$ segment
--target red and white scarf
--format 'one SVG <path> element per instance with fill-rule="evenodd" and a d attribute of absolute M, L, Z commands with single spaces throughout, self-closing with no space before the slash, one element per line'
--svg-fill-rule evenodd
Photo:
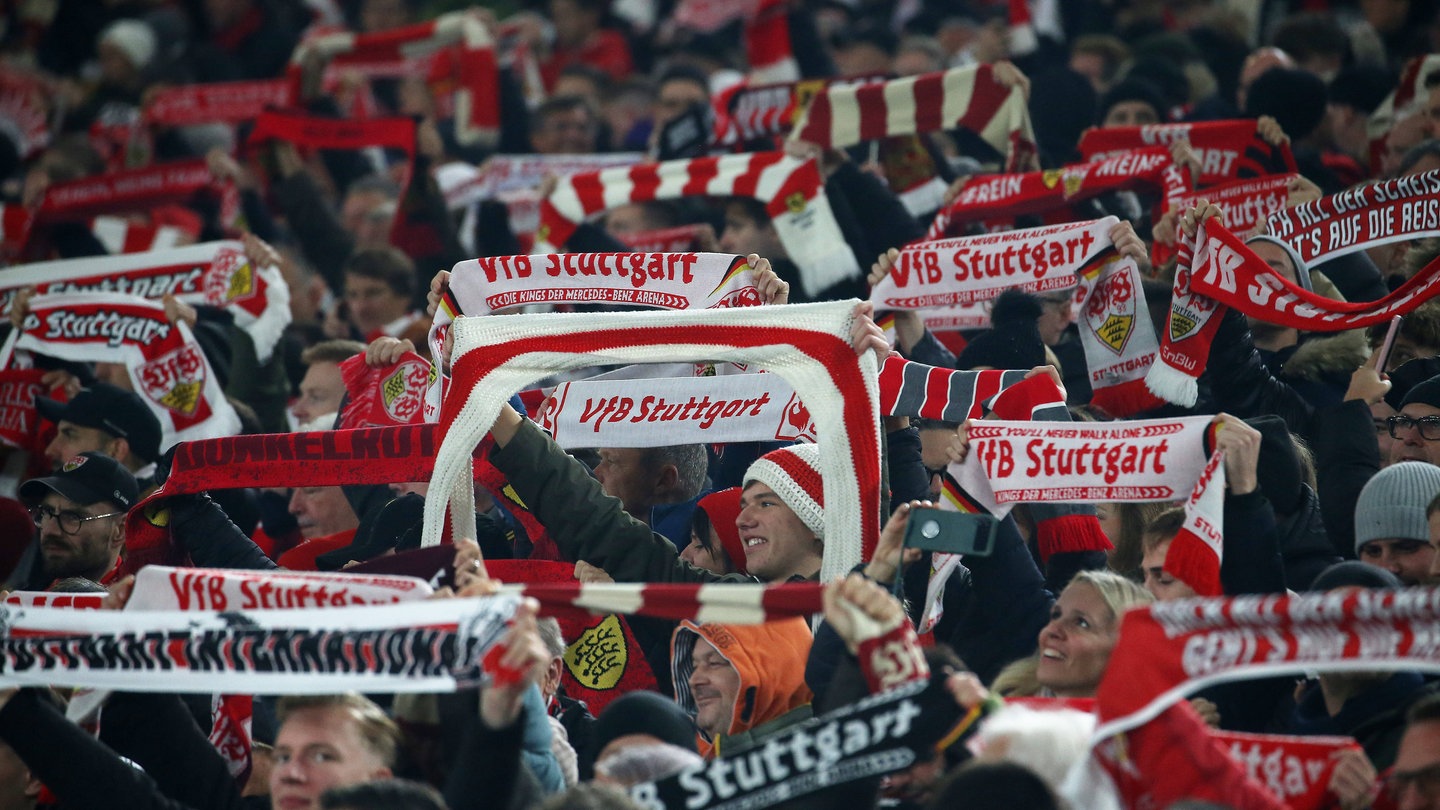
<path fill-rule="evenodd" d="M 36 225 L 65 221 L 84 221 L 98 215 L 147 210 L 166 203 L 185 204 L 198 192 L 224 195 L 225 186 L 217 182 L 203 159 L 193 159 L 160 164 L 53 184 L 48 187 L 35 213 Z"/>
<path fill-rule="evenodd" d="M 135 296 L 156 301 L 170 294 L 187 303 L 224 308 L 250 337 L 261 362 L 267 362 L 290 319 L 289 289 L 277 267 L 252 267 L 239 241 L 218 241 L 172 249 L 109 257 L 94 257 L 29 264 L 8 269 L 0 277 L 0 312 L 8 313 L 12 299 L 19 290 L 33 286 L 39 294 L 102 293 Z"/>
<path fill-rule="evenodd" d="M 98 216 L 91 221 L 91 231 L 110 255 L 147 252 L 174 248 L 182 242 L 193 242 L 199 233 L 199 228 L 191 229 L 175 224 L 163 224 L 156 222 L 140 222 L 126 217 Z"/>
<path fill-rule="evenodd" d="M 496 318 L 462 318 L 453 324 L 452 386 L 445 399 L 441 421 L 444 440 L 434 466 L 431 497 L 426 499 L 424 546 L 439 543 L 448 500 L 456 536 L 474 536 L 470 464 L 472 452 L 491 428 L 505 397 L 552 373 L 603 364 L 688 361 L 698 358 L 743 362 L 780 375 L 803 397 L 824 441 L 820 446 L 825 495 L 826 546 L 820 574 L 822 582 L 846 572 L 872 554 L 880 526 L 878 402 L 875 359 L 869 351 L 858 358 L 848 341 L 854 303 L 837 302 L 709 311 L 518 315 Z"/>
<path fill-rule="evenodd" d="M 1224 222 L 1229 229 L 1239 234 L 1249 234 L 1273 215 L 1283 212 L 1288 202 L 1288 184 L 1298 175 L 1282 174 L 1256 179 L 1240 180 L 1208 188 L 1202 191 L 1182 194 L 1167 200 L 1168 210 L 1183 212 L 1191 209 L 1203 199 L 1219 207 L 1222 212 Z M 1152 247 L 1152 263 L 1158 266 L 1175 255 L 1175 246 L 1157 242 Z"/>
<path fill-rule="evenodd" d="M 729 146 L 789 134 L 812 99 L 830 86 L 858 86 L 888 80 L 886 75 L 863 75 L 833 79 L 816 78 L 766 83 L 751 81 L 735 85 L 715 95 L 712 101 L 713 122 L 712 145 Z"/>
<path fill-rule="evenodd" d="M 1080 273 L 1080 286 L 1077 291 L 1079 332 L 1093 394 L 1091 402 L 1116 417 L 1126 417 L 1164 404 L 1145 388 L 1144 379 L 1158 354 L 1158 343 L 1143 295 L 1139 267 L 1132 258 L 1115 255 L 1113 259 Z"/>
<path fill-rule="evenodd" d="M 1184 505 L 1184 522 L 1169 547 L 1164 563 L 1164 570 L 1188 584 L 1200 596 L 1218 596 L 1223 593 L 1220 578 L 1220 569 L 1223 558 L 1223 511 L 1226 482 L 1223 450 L 1216 449 L 1211 454 Z"/>
<path fill-rule="evenodd" d="M 404 66 L 412 58 L 434 53 L 427 78 L 431 84 L 453 87 L 453 111 L 456 139 L 463 145 L 493 146 L 498 139 L 500 123 L 499 70 L 488 28 L 475 13 L 460 11 L 444 14 L 431 21 L 389 30 L 364 34 L 341 32 L 322 35 L 302 42 L 295 50 L 289 71 L 292 98 L 299 98 L 299 84 L 303 64 L 314 56 L 328 59 L 333 64 L 372 65 L 378 63 Z"/>
<path fill-rule="evenodd" d="M 1108 232 L 1119 220 L 1113 216 L 1098 220 L 953 239 L 915 243 L 902 249 L 889 275 L 872 288 L 870 299 L 878 309 L 914 310 L 957 304 L 968 304 L 991 299 L 1008 288 L 1039 292 L 1073 288 L 1078 282 L 1077 277 L 1113 247 Z"/>
<path fill-rule="evenodd" d="M 0 370 L 0 446 L 31 451 L 44 450 L 35 446 L 39 435 L 39 415 L 36 406 L 36 397 L 49 395 L 49 390 L 41 381 L 46 372 L 38 369 L 11 369 Z"/>
<path fill-rule="evenodd" d="M 1159 147 L 1127 151 L 1088 163 L 1071 164 L 1062 168 L 1018 174 L 983 175 L 970 178 L 952 201 L 936 215 L 925 236 L 929 240 L 940 239 L 975 221 L 995 222 L 1033 214 L 1058 214 L 1068 220 L 1067 212 L 1074 203 L 1118 190 L 1151 191 L 1163 201 L 1189 190 L 1189 174 L 1175 167 L 1168 150 Z"/>
<path fill-rule="evenodd" d="M 801 285 L 807 295 L 816 295 L 831 286 L 861 276 L 861 270 L 835 219 L 815 160 L 798 160 L 780 152 L 757 153 L 675 160 L 575 174 L 561 180 L 556 189 L 541 205 L 541 225 L 536 237 L 537 250 L 563 246 L 584 218 L 622 204 L 697 196 L 750 196 L 764 203 L 780 240 L 799 271 Z"/>
<path fill-rule="evenodd" d="M 619 234 L 615 237 L 633 251 L 644 253 L 678 253 L 697 252 L 701 250 L 700 238 L 702 230 L 701 225 L 682 225 L 675 227 Z"/>
<path fill-rule="evenodd" d="M 752 13 L 745 14 L 744 35 L 750 80 L 763 83 L 793 81 L 801 78 L 800 67 L 795 58 L 789 27 L 790 4 L 784 0 L 758 0 Z"/>
<path fill-rule="evenodd" d="M 133 592 L 125 610 L 164 611 L 238 611 L 319 608 L 339 608 L 362 605 L 383 605 L 427 599 L 434 591 L 424 580 L 407 576 L 274 570 L 270 571 L 176 567 L 148 565 L 137 573 Z"/>
<path fill-rule="evenodd" d="M 1135 502 L 1176 500 L 1193 490 L 1206 465 L 1204 439 L 1211 416 L 1104 423 L 1055 423 L 983 420 L 969 427 L 970 450 L 963 464 L 949 467 L 957 482 L 992 513 L 1003 516 L 1013 504 L 1031 502 Z"/>
<path fill-rule="evenodd" d="M 843 148 L 869 140 L 958 128 L 971 130 L 1004 157 L 1006 171 L 1024 171 L 1032 167 L 1037 148 L 1023 91 L 1017 86 L 1008 88 L 995 79 L 990 65 L 979 65 L 855 86 L 832 85 L 814 97 L 791 133 L 791 139 L 812 143 L 823 148 Z"/>
<path fill-rule="evenodd" d="M 1290 243 L 1311 267 L 1341 255 L 1390 243 L 1440 235 L 1440 169 L 1420 174 L 1392 179 L 1354 188 L 1275 213 L 1267 219 L 1267 232 Z M 1245 232 L 1234 226 L 1229 226 L 1229 230 Z"/>
<path fill-rule="evenodd" d="M 27 72 L 8 66 L 0 70 L 0 121 L 4 122 L 3 129 L 13 142 L 19 157 L 24 161 L 49 146 L 51 139 L 50 127 L 52 114 L 51 91 L 47 80 L 36 72 Z"/>
<path fill-rule="evenodd" d="M 178 127 L 220 123 L 235 124 L 253 120 L 267 109 L 289 106 L 292 102 L 290 83 L 283 79 L 186 84 L 155 88 L 148 96 L 143 111 L 145 121 L 157 126 Z"/>
<path fill-rule="evenodd" d="M 340 429 L 392 426 L 423 423 L 425 393 L 435 379 L 435 369 L 429 361 L 414 352 L 407 352 L 394 363 L 380 368 L 369 366 L 363 353 L 352 357 L 339 364 L 347 395 L 347 405 L 341 414 Z"/>
<path fill-rule="evenodd" d="M 1429 263 L 1397 289 L 1378 301 L 1354 303 L 1338 302 L 1308 291 L 1281 275 L 1251 251 L 1240 239 L 1213 219 L 1202 223 L 1197 233 L 1193 261 L 1187 262 L 1183 246 L 1177 271 L 1169 327 L 1160 354 L 1161 361 L 1153 367 L 1147 382 L 1153 392 L 1169 401 L 1187 405 L 1195 402 L 1197 380 L 1226 307 L 1231 307 L 1268 322 L 1305 331 L 1331 332 L 1362 328 L 1389 321 L 1392 316 L 1407 314 L 1440 292 L 1440 258 Z"/>
<path fill-rule="evenodd" d="M 1357 741 L 1350 737 L 1316 736 L 1304 737 L 1211 730 L 1210 736 L 1225 746 L 1232 758 L 1243 766 L 1247 777 L 1264 785 L 1293 810 L 1318 810 L 1334 806 L 1334 796 L 1328 790 L 1331 777 L 1338 762 L 1337 755 L 1346 750 L 1362 750 Z"/>
<path fill-rule="evenodd" d="M 1082 135 L 1078 147 L 1085 160 L 1108 156 L 1115 152 L 1159 145 L 1166 146 L 1176 141 L 1188 139 L 1201 164 L 1198 183 L 1201 188 L 1237 179 L 1259 177 L 1282 172 L 1295 173 L 1297 169 L 1288 141 L 1276 146 L 1259 137 L 1254 119 L 1089 129 Z"/>
<path fill-rule="evenodd" d="M 162 303 L 127 295 L 92 293 L 55 294 L 32 297 L 23 329 L 14 331 L 0 350 L 0 368 L 8 367 L 17 349 L 71 361 L 120 363 L 128 370 L 132 386 L 160 421 L 162 432 L 161 450 L 179 441 L 232 435 L 240 431 L 240 419 L 226 399 L 203 352 L 184 322 L 170 323 Z"/>
<path fill-rule="evenodd" d="M 1117 642 L 1096 695 L 1102 724 L 1095 736 L 1101 740 L 1147 722 L 1184 697 L 1215 684 L 1250 678 L 1314 672 L 1407 670 L 1440 673 L 1440 648 L 1435 643 L 1436 628 L 1440 625 L 1440 587 L 1393 590 L 1344 589 L 1321 593 L 1247 595 L 1233 598 L 1200 598 L 1158 603 L 1125 612 Z"/>

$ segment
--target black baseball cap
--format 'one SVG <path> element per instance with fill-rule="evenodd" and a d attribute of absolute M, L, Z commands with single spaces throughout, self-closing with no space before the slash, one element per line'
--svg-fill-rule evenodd
<path fill-rule="evenodd" d="M 37 503 L 44 498 L 47 490 L 55 492 L 80 505 L 88 506 L 101 501 L 111 501 L 127 512 L 139 498 L 139 486 L 133 474 L 112 457 L 93 451 L 79 454 L 63 464 L 53 475 L 29 480 L 23 483 L 19 490 L 21 498 L 31 504 Z"/>
<path fill-rule="evenodd" d="M 57 423 L 62 420 L 84 427 L 99 429 L 113 436 L 126 439 L 135 455 L 145 462 L 154 462 L 159 458 L 162 431 L 159 420 L 138 394 L 106 383 L 97 383 L 83 389 L 69 402 L 61 402 L 45 397 L 36 397 L 36 404 L 39 414 L 47 420 Z"/>

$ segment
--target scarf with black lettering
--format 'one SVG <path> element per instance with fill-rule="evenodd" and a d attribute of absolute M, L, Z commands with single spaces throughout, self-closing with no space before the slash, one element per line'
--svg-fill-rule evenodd
<path fill-rule="evenodd" d="M 91 257 L 28 264 L 8 269 L 0 276 L 0 312 L 7 313 L 17 291 L 32 286 L 39 294 L 106 293 L 139 297 L 158 302 L 167 294 L 189 304 L 223 308 L 250 337 L 260 362 L 267 362 L 290 319 L 289 288 L 276 266 L 253 267 L 245 253 L 243 243 L 236 241 L 217 241 L 159 251 L 108 257 Z"/>
<path fill-rule="evenodd" d="M 453 530 L 466 537 L 475 530 L 473 510 L 461 510 L 463 504 L 472 503 L 471 452 L 491 430 L 504 398 L 550 374 L 598 365 L 706 360 L 743 363 L 781 375 L 803 398 L 821 436 L 820 455 L 825 492 L 826 543 L 821 568 L 821 581 L 841 575 L 873 553 L 880 525 L 880 472 L 876 362 L 871 351 L 857 358 L 849 340 L 854 301 L 710 310 L 515 315 L 495 318 L 461 318 L 453 324 L 452 382 L 440 416 L 444 441 L 436 459 L 422 545 L 440 542 L 448 496 Z"/>
<path fill-rule="evenodd" d="M 843 148 L 869 140 L 960 128 L 976 134 L 1002 156 L 1006 171 L 1026 171 L 1034 166 L 1036 152 L 1035 139 L 1023 91 L 1017 86 L 1008 88 L 995 79 L 990 65 L 979 65 L 855 86 L 835 83 L 815 95 L 789 137 L 825 148 Z"/>
<path fill-rule="evenodd" d="M 16 349 L 70 361 L 119 363 L 127 369 L 132 387 L 156 416 L 162 428 L 161 450 L 179 441 L 232 435 L 240 431 L 240 419 L 225 397 L 207 358 L 184 322 L 170 323 L 162 303 L 127 295 L 96 293 L 73 293 L 32 297 L 22 330 L 14 330 L 0 352 L 0 368 L 10 367 Z"/>
<path fill-rule="evenodd" d="M 926 234 L 926 240 L 940 239 L 959 231 L 969 223 L 1010 221 L 1021 215 L 1047 214 L 1060 222 L 1072 222 L 1071 210 L 1075 203 L 1119 190 L 1142 191 L 1159 198 L 1161 203 L 1190 189 L 1188 173 L 1176 167 L 1167 149 L 1155 147 L 1127 151 L 1092 162 L 1072 164 L 1062 168 L 1018 174 L 980 175 L 971 177 L 960 190 L 957 196 L 936 215 Z"/>
<path fill-rule="evenodd" d="M 674 160 L 574 174 L 561 179 L 553 193 L 541 203 L 540 227 L 536 235 L 537 249 L 546 250 L 565 245 L 578 225 L 589 216 L 623 204 L 699 196 L 730 196 L 753 197 L 763 203 L 779 238 L 799 272 L 801 287 L 811 297 L 838 283 L 859 277 L 863 274 L 834 217 L 816 161 L 795 159 L 781 152 L 754 153 Z"/>
<path fill-rule="evenodd" d="M 1310 332 L 1334 332 L 1371 326 L 1411 312 L 1440 292 L 1440 258 L 1432 261 L 1387 296 L 1372 302 L 1347 303 L 1325 298 L 1299 286 L 1268 265 L 1228 229 L 1213 218 L 1199 224 L 1192 256 L 1182 244 L 1168 329 L 1160 351 L 1160 361 L 1152 369 L 1146 383 L 1154 393 L 1173 403 L 1191 405 L 1197 397 L 1197 380 L 1208 357 L 1214 334 L 1227 306 L 1266 322 Z"/>
<path fill-rule="evenodd" d="M 1272 214 L 1267 221 L 1267 233 L 1289 242 L 1311 267 L 1339 256 L 1376 246 L 1440 235 L 1440 169 L 1360 186 Z M 1245 232 L 1234 225 L 1228 230 Z"/>
<path fill-rule="evenodd" d="M 291 97 L 299 99 L 302 69 L 308 60 L 318 57 L 333 64 L 360 67 L 380 64 L 410 67 L 415 57 L 429 56 L 421 66 L 438 102 L 442 102 L 441 116 L 454 118 L 456 139 L 463 145 L 492 147 L 498 140 L 500 122 L 499 69 L 487 25 L 476 15 L 465 10 L 443 14 L 431 21 L 373 33 L 340 32 L 325 34 L 303 41 L 294 51 L 288 73 Z"/>
<path fill-rule="evenodd" d="M 283 79 L 182 84 L 153 88 L 153 92 L 148 92 L 143 112 L 146 121 L 156 126 L 179 127 L 219 123 L 236 124 L 253 120 L 267 109 L 286 106 L 292 103 L 290 83 Z"/>
<path fill-rule="evenodd" d="M 1288 142 L 1272 146 L 1258 135 L 1254 119 L 1234 120 L 1089 129 L 1082 134 L 1078 148 L 1085 160 L 1108 156 L 1115 152 L 1159 145 L 1166 146 L 1178 140 L 1188 139 L 1201 164 L 1198 183 L 1201 188 L 1238 179 L 1261 177 L 1279 173 L 1293 173 L 1298 170 Z"/>

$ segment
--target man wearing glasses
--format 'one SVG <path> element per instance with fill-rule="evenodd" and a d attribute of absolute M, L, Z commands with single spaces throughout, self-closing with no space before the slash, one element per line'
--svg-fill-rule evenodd
<path fill-rule="evenodd" d="M 1398 810 L 1440 810 L 1440 696 L 1430 696 L 1414 704 L 1408 714 L 1408 725 L 1400 743 L 1393 769 L 1386 783 Z"/>
<path fill-rule="evenodd" d="M 43 571 L 52 580 L 81 577 L 106 585 L 114 578 L 124 543 L 124 516 L 138 499 L 138 485 L 132 473 L 114 459 L 97 452 L 84 452 L 63 463 L 51 476 L 26 481 L 19 490 L 20 497 L 29 508 L 36 524 Z"/>
<path fill-rule="evenodd" d="M 1440 464 L 1440 376 L 1417 384 L 1405 397 L 1398 414 L 1388 418 L 1387 425 L 1392 438 L 1390 463 L 1405 461 L 1421 461 L 1433 464 Z"/>

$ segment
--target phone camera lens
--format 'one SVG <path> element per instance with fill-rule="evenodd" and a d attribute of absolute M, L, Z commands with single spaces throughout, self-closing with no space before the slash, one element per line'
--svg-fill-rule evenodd
<path fill-rule="evenodd" d="M 940 526 L 938 521 L 932 520 L 928 520 L 922 524 L 920 532 L 923 537 L 927 539 L 933 539 L 939 536 L 940 532 Z"/>

